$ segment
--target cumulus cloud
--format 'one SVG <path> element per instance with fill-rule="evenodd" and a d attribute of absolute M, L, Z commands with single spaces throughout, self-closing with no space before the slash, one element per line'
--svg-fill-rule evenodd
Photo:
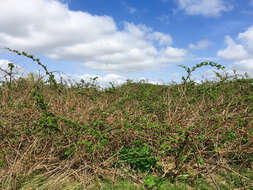
<path fill-rule="evenodd" d="M 154 31 L 150 28 L 143 25 L 137 25 L 125 22 L 122 29 L 119 29 L 113 18 L 108 16 L 104 16 L 92 15 L 86 12 L 69 10 L 68 6 L 60 1 L 54 0 L 28 0 L 24 1 L 16 0 L 6 0 L 1 2 L 0 11 L 0 46 L 5 46 L 16 49 L 23 50 L 55 59 L 66 60 L 83 63 L 84 66 L 94 69 L 110 72 L 114 71 L 123 72 L 127 72 L 143 70 L 149 68 L 156 68 L 163 64 L 172 64 L 183 60 L 187 52 L 185 50 L 172 47 L 172 40 L 170 35 Z"/>
<path fill-rule="evenodd" d="M 224 0 L 175 0 L 177 3 L 180 9 L 184 10 L 188 15 L 201 15 L 209 17 L 215 17 L 220 16 L 222 12 L 228 11 L 232 9 L 232 6 L 227 4 L 225 4 Z"/>
<path fill-rule="evenodd" d="M 189 48 L 192 49 L 194 49 L 199 50 L 204 49 L 208 47 L 212 44 L 209 40 L 200 40 L 202 41 L 198 41 L 196 44 L 192 44 L 194 43 L 189 44 Z"/>
<path fill-rule="evenodd" d="M 248 30 L 242 33 L 239 33 L 238 37 L 239 39 L 240 40 L 245 43 L 250 54 L 253 54 L 253 25 L 247 29 Z"/>
<path fill-rule="evenodd" d="M 166 45 L 164 46 L 172 44 L 172 39 L 170 35 L 161 33 L 162 32 L 152 32 L 154 33 L 150 33 L 147 37 L 148 37 L 148 39 L 155 41 L 157 40 L 159 44 L 159 45 L 163 46 L 161 45 Z"/>
<path fill-rule="evenodd" d="M 252 75 L 253 75 L 253 26 L 250 26 L 245 32 L 239 33 L 237 38 L 238 42 L 236 43 L 230 36 L 226 36 L 225 40 L 227 47 L 224 49 L 218 51 L 217 54 L 219 56 L 225 60 L 232 61 L 234 64 L 234 68 L 239 69 L 237 70 L 247 72 Z"/>
<path fill-rule="evenodd" d="M 0 82 L 5 80 L 8 75 L 6 72 L 10 72 L 9 63 L 11 63 L 15 66 L 14 67 L 12 71 L 12 77 L 14 78 L 18 78 L 22 76 L 26 71 L 25 68 L 22 67 L 18 65 L 12 63 L 11 61 L 3 59 L 0 59 Z"/>
<path fill-rule="evenodd" d="M 248 57 L 248 53 L 243 45 L 239 44 L 236 44 L 234 40 L 229 36 L 226 36 L 225 38 L 225 42 L 227 46 L 225 49 L 221 50 L 219 50 L 217 54 L 224 59 L 229 60 L 238 60 L 243 59 Z"/>

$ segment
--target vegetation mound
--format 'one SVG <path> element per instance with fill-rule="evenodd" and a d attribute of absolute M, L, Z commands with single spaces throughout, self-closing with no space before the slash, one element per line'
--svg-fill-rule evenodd
<path fill-rule="evenodd" d="M 129 81 L 120 86 L 99 90 L 97 86 L 83 81 L 70 86 L 55 80 L 53 74 L 48 71 L 44 65 L 45 73 L 48 77 L 48 81 L 32 77 L 13 79 L 12 74 L 12 68 L 9 64 L 10 71 L 6 72 L 8 80 L 2 82 L 0 89 L 0 189 L 137 189 L 214 189 L 253 188 L 253 79 L 242 77 L 217 74 L 217 81 L 206 81 L 199 84 L 191 80 L 191 72 L 197 68 L 206 65 L 213 66 L 222 70 L 222 66 L 209 62 L 199 64 L 192 68 L 183 67 L 188 73 L 181 84 L 159 85 L 154 85 L 143 82 L 133 82 Z M 12 50 L 13 52 L 28 57 L 41 64 L 39 60 L 25 53 Z"/>

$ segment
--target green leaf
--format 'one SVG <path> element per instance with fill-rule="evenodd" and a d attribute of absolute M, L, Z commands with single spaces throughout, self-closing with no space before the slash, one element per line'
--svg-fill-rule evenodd
<path fill-rule="evenodd" d="M 145 186 L 146 185 L 151 188 L 151 187 L 155 186 L 156 182 L 155 181 L 155 177 L 153 176 L 148 177 L 145 181 L 144 179 Z"/>
<path fill-rule="evenodd" d="M 75 147 L 74 146 L 72 147 L 68 150 L 63 153 L 67 156 L 69 156 L 75 149 Z"/>

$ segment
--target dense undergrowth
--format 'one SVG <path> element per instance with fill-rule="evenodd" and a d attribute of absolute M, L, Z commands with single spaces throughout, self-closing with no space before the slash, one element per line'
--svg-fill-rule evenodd
<path fill-rule="evenodd" d="M 187 77 L 182 77 L 182 84 L 154 85 L 143 82 L 133 82 L 129 81 L 122 85 L 101 90 L 93 83 L 83 81 L 69 86 L 62 82 L 57 82 L 54 77 L 39 60 L 28 54 L 10 50 L 16 53 L 30 58 L 44 68 L 48 81 L 31 77 L 14 79 L 12 75 L 13 66 L 9 65 L 10 71 L 4 73 L 9 77 L 0 87 L 0 189 L 169 189 L 253 189 L 253 79 L 231 75 L 222 75 L 217 73 L 217 81 L 206 81 L 199 84 L 191 80 L 191 73 L 199 67 L 207 65 L 222 69 L 221 65 L 210 62 L 199 64 L 192 68 L 183 67 L 187 72 Z"/>

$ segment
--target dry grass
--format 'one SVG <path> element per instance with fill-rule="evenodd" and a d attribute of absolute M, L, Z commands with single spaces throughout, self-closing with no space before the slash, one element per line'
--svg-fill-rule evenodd
<path fill-rule="evenodd" d="M 169 180 L 171 184 L 187 183 L 188 189 L 197 187 L 202 178 L 209 188 L 220 189 L 224 186 L 228 187 L 249 189 L 252 185 L 253 175 L 247 175 L 252 172 L 253 154 L 253 79 L 239 78 L 234 77 L 233 79 L 197 84 L 191 81 L 183 84 L 159 85 L 153 85 L 141 82 L 137 83 L 129 82 L 119 87 L 113 87 L 102 91 L 93 86 L 89 88 L 82 83 L 73 85 L 69 87 L 63 84 L 58 84 L 58 88 L 52 87 L 44 82 L 32 81 L 20 78 L 9 85 L 3 84 L 0 89 L 0 189 L 74 189 L 73 183 L 81 189 L 88 189 L 95 185 L 103 187 L 104 178 L 110 178 L 111 187 L 116 186 L 119 179 L 126 179 L 141 187 L 159 188 L 164 181 Z M 233 175 L 230 180 L 225 175 Z"/>

